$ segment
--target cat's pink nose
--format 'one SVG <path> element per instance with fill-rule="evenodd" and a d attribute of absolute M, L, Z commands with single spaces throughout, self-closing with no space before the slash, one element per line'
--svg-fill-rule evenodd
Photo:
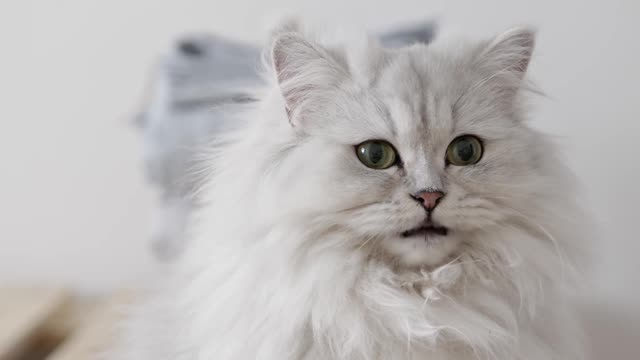
<path fill-rule="evenodd" d="M 436 207 L 440 200 L 445 195 L 442 191 L 424 190 L 412 195 L 415 200 L 422 203 L 423 207 L 428 211 L 432 211 Z"/>

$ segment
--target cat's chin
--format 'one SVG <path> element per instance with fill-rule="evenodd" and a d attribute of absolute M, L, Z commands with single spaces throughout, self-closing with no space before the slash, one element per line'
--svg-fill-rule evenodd
<path fill-rule="evenodd" d="M 392 236 L 382 241 L 382 245 L 387 252 L 402 265 L 412 267 L 436 267 L 449 262 L 459 248 L 461 242 L 455 233 L 444 227 L 430 226 L 407 230 L 401 233 L 396 236 Z"/>

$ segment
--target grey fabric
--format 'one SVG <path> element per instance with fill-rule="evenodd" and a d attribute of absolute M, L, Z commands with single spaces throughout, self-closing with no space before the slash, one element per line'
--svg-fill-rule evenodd
<path fill-rule="evenodd" d="M 184 229 L 190 213 L 196 205 L 196 199 L 192 196 L 197 178 L 194 174 L 199 153 L 205 143 L 234 125 L 228 107 L 253 101 L 247 90 L 263 84 L 258 72 L 260 52 L 256 46 L 232 41 L 211 34 L 191 34 L 178 39 L 161 59 L 154 72 L 146 103 L 136 120 L 141 130 L 144 146 L 144 161 L 147 175 L 151 183 L 159 189 L 162 199 L 155 220 L 156 224 L 152 236 L 152 245 L 154 252 L 159 259 L 168 260 L 178 256 L 184 246 Z M 385 47 L 399 47 L 414 43 L 430 43 L 435 33 L 435 26 L 431 21 L 380 34 L 380 40 Z"/>

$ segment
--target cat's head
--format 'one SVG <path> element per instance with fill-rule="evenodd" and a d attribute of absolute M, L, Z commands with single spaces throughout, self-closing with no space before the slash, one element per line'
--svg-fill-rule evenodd
<path fill-rule="evenodd" d="M 390 50 L 370 42 L 360 49 L 328 48 L 295 32 L 281 34 L 272 44 L 272 64 L 281 96 L 280 106 L 285 107 L 291 135 L 286 149 L 282 151 L 272 180 L 279 184 L 278 201 L 283 208 L 313 214 L 344 230 L 354 247 L 373 249 L 400 263 L 412 266 L 435 266 L 448 261 L 463 247 L 507 228 L 522 226 L 542 209 L 546 200 L 553 197 L 553 175 L 547 162 L 544 139 L 524 123 L 522 93 L 528 88 L 525 75 L 533 51 L 535 34 L 531 29 L 520 28 L 508 31 L 490 40 L 473 43 L 437 43 Z"/>

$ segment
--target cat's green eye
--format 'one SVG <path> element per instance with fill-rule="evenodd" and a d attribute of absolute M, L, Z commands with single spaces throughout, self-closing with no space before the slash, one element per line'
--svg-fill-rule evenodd
<path fill-rule="evenodd" d="M 475 164 L 480 161 L 483 153 L 483 149 L 482 142 L 477 137 L 470 135 L 464 135 L 458 137 L 452 141 L 448 147 L 446 154 L 446 159 L 448 163 L 458 166 L 466 166 Z"/>
<path fill-rule="evenodd" d="M 356 146 L 356 152 L 359 160 L 366 166 L 373 169 L 386 169 L 396 164 L 397 160 L 397 155 L 395 150 L 392 145 L 385 141 L 381 140 L 368 140 Z"/>

